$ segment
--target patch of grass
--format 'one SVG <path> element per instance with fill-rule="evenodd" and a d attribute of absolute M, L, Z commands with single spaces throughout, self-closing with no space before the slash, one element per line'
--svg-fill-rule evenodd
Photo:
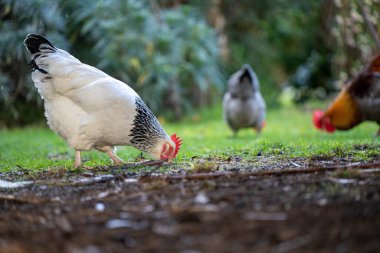
<path fill-rule="evenodd" d="M 267 125 L 259 136 L 251 129 L 241 130 L 236 138 L 232 138 L 232 133 L 223 121 L 221 108 L 215 108 L 202 110 L 190 116 L 178 123 L 171 124 L 164 122 L 164 127 L 169 135 L 175 132 L 183 138 L 183 145 L 175 162 L 189 162 L 194 158 L 215 158 L 225 160 L 233 156 L 237 156 L 249 161 L 255 161 L 258 153 L 264 156 L 271 156 L 292 158 L 303 157 L 312 159 L 316 157 L 336 157 L 341 158 L 350 157 L 358 161 L 365 161 L 379 155 L 380 145 L 380 138 L 373 138 L 378 126 L 374 123 L 364 123 L 349 131 L 329 134 L 315 130 L 311 121 L 311 110 L 303 108 L 286 108 L 267 111 Z M 36 170 L 60 168 L 72 169 L 74 153 L 60 138 L 47 128 L 34 127 L 20 129 L 4 130 L 0 131 L 0 172 L 27 170 Z M 111 165 L 110 161 L 106 155 L 96 151 L 82 152 L 86 167 Z M 119 147 L 118 155 L 127 162 L 135 161 L 141 159 L 141 152 L 131 147 Z"/>
<path fill-rule="evenodd" d="M 333 135 L 316 130 L 312 124 L 311 117 L 311 110 L 292 108 L 287 108 L 268 111 L 266 128 L 259 136 L 251 129 L 247 129 L 241 130 L 236 138 L 232 138 L 232 133 L 223 121 L 220 108 L 212 110 L 206 110 L 199 113 L 198 118 L 199 122 L 192 122 L 191 118 L 183 122 L 167 126 L 166 128 L 169 133 L 175 131 L 184 138 L 184 145 L 179 156 L 179 160 L 186 160 L 190 157 L 217 157 L 223 159 L 237 155 L 247 159 L 255 159 L 258 153 L 264 156 L 276 156 L 293 158 L 300 157 L 325 156 L 332 157 L 330 156 L 340 157 L 360 155 L 363 159 L 370 159 L 380 148 L 380 138 L 374 138 L 374 134 L 377 129 L 377 124 L 366 122 L 349 131 L 335 132 Z M 368 147 L 364 150 L 357 150 L 358 145 Z"/>
<path fill-rule="evenodd" d="M 208 161 L 198 161 L 194 163 L 193 162 L 191 171 L 188 172 L 191 173 L 207 173 L 217 171 L 219 166 L 216 163 Z"/>

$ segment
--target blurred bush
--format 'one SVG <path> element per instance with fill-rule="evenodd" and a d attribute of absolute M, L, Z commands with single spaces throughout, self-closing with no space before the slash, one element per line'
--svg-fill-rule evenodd
<path fill-rule="evenodd" d="M 228 35 L 229 41 L 229 55 L 231 64 L 226 68 L 231 72 L 240 66 L 242 61 L 250 63 L 261 81 L 262 91 L 268 105 L 273 107 L 278 106 L 278 97 L 283 88 L 288 85 L 294 87 L 298 96 L 294 98 L 298 101 L 305 101 L 316 87 L 321 88 L 330 92 L 331 88 L 330 53 L 330 49 L 323 40 L 323 11 L 324 1 L 320 0 L 314 1 L 287 1 L 283 0 L 261 1 L 255 1 L 243 0 L 238 2 L 226 0 L 220 0 L 219 4 L 226 21 L 225 31 Z"/>
<path fill-rule="evenodd" d="M 313 99 L 324 99 L 335 92 L 371 58 L 376 50 L 375 36 L 379 36 L 380 25 L 377 21 L 380 13 L 380 0 L 335 0 L 297 1 L 275 0 L 269 1 L 233 0 L 162 0 L 158 1 L 116 0 L 84 0 L 80 1 L 68 0 L 0 0 L 0 27 L 2 34 L 0 38 L 0 106 L 0 124 L 25 124 L 42 115 L 41 101 L 38 97 L 26 68 L 28 58 L 21 43 L 27 33 L 38 32 L 47 35 L 57 46 L 67 50 L 84 62 L 91 64 L 128 83 L 140 94 L 154 112 L 176 120 L 196 107 L 211 104 L 216 101 L 220 103 L 222 92 L 226 87 L 225 80 L 243 64 L 248 63 L 253 67 L 261 82 L 261 89 L 269 107 L 277 107 L 281 92 L 285 89 L 286 100 L 300 103 Z M 375 32 L 370 32 L 368 23 L 373 24 Z M 366 21 L 364 12 L 368 17 Z"/>
<path fill-rule="evenodd" d="M 187 2 L 200 7 L 218 32 L 219 42 L 228 73 L 232 73 L 244 63 L 250 63 L 261 81 L 262 91 L 268 105 L 276 108 L 280 92 L 286 87 L 286 91 L 292 90 L 293 102 L 300 103 L 313 99 L 324 99 L 341 88 L 345 81 L 355 75 L 380 47 L 376 47 L 374 36 L 379 37 L 380 25 L 378 21 L 380 10 L 380 0 L 340 0 L 292 1 L 282 0 L 260 1 L 243 0 L 239 1 L 225 0 L 195 1 L 164 0 L 167 6 Z M 366 9 L 370 22 L 374 26 L 375 34 L 371 34 L 362 9 Z"/>
<path fill-rule="evenodd" d="M 150 6 L 146 6 L 142 1 L 106 1 L 100 2 L 91 9 L 87 6 L 93 1 L 81 1 L 74 14 L 79 24 L 83 24 L 82 33 L 89 37 L 95 42 L 92 52 L 99 55 L 99 67 L 107 70 L 129 83 L 134 84 L 134 88 L 147 102 L 152 110 L 158 112 L 164 108 L 170 109 L 177 120 L 183 115 L 183 110 L 209 103 L 215 90 L 221 90 L 222 78 L 219 68 L 218 50 L 215 32 L 207 24 L 201 16 L 188 6 L 179 6 L 178 8 L 162 10 L 154 1 L 150 1 Z"/>
<path fill-rule="evenodd" d="M 27 34 L 33 32 L 44 34 L 57 46 L 67 50 L 84 62 L 92 64 L 113 76 L 126 82 L 138 92 L 154 112 L 177 120 L 193 108 L 212 103 L 222 89 L 223 79 L 220 70 L 219 55 L 215 32 L 195 10 L 188 6 L 161 10 L 153 1 L 110 1 L 71 1 L 25 0 L 14 1 L 0 0 L 1 27 L 2 35 L 0 39 L 0 56 L 2 60 L 0 67 L 1 102 L 5 109 L 0 117 L 3 125 L 32 123 L 37 115 L 41 115 L 41 101 L 38 97 L 26 67 L 28 60 L 22 42 Z"/>
<path fill-rule="evenodd" d="M 27 68 L 27 64 L 29 59 L 26 54 L 25 49 L 22 43 L 27 33 L 34 32 L 40 32 L 45 34 L 58 45 L 63 47 L 67 47 L 67 41 L 61 33 L 65 28 L 65 17 L 60 13 L 58 3 L 53 1 L 35 1 L 21 0 L 17 1 L 7 0 L 0 0 L 0 32 L 1 30 L 0 42 L 0 125 L 12 125 L 16 124 L 21 125 L 32 122 L 43 117 L 41 101 L 33 84 L 30 77 L 30 73 Z"/>
<path fill-rule="evenodd" d="M 380 16 L 380 0 L 344 0 L 339 1 L 335 1 L 335 12 L 330 14 L 335 24 L 329 33 L 333 38 L 335 42 L 335 51 L 333 59 L 334 73 L 339 79 L 346 81 L 356 75 L 369 60 L 373 58 L 375 53 L 380 51 L 380 24 L 379 20 Z"/>
<path fill-rule="evenodd" d="M 380 44 L 376 45 L 376 40 L 378 40 L 380 27 L 377 21 L 379 17 L 380 5 L 380 0 L 349 0 L 329 1 L 325 0 L 320 3 L 318 19 L 316 23 L 317 30 L 318 42 L 308 56 L 301 65 L 297 67 L 296 71 L 286 84 L 295 88 L 295 96 L 292 98 L 297 102 L 304 102 L 311 98 L 322 100 L 326 98 L 330 93 L 336 93 L 347 81 L 355 76 L 372 58 L 376 52 L 380 50 Z M 371 33 L 370 28 L 373 28 L 375 33 Z"/>

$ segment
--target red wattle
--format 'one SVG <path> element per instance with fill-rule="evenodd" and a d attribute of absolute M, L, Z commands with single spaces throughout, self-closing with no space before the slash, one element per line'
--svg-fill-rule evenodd
<path fill-rule="evenodd" d="M 326 118 L 323 123 L 324 124 L 323 128 L 329 133 L 331 133 L 335 132 L 335 128 L 331 123 L 330 119 L 328 118 Z"/>

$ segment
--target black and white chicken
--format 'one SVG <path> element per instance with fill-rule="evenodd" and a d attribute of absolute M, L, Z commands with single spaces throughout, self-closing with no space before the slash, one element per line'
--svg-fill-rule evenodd
<path fill-rule="evenodd" d="M 239 129 L 252 127 L 259 133 L 262 129 L 265 123 L 265 115 L 266 107 L 265 102 L 259 90 L 259 81 L 255 73 L 249 65 L 245 63 L 240 70 L 232 74 L 228 81 L 228 89 L 224 96 L 223 101 L 224 116 L 225 120 L 236 136 Z"/>
<path fill-rule="evenodd" d="M 116 154 L 116 146 L 125 145 L 134 147 L 151 155 L 154 159 L 170 161 L 175 158 L 181 145 L 181 139 L 174 134 L 170 138 L 165 132 L 157 119 L 134 90 L 126 84 L 110 76 L 94 67 L 84 64 L 67 52 L 56 47 L 43 36 L 36 34 L 28 34 L 25 40 L 24 44 L 32 57 L 30 64 L 33 82 L 44 102 L 45 114 L 49 127 L 67 142 L 70 147 L 76 149 L 74 166 L 78 168 L 81 164 L 80 152 L 95 149 L 105 153 L 109 156 L 115 165 L 119 165 L 123 162 Z"/>

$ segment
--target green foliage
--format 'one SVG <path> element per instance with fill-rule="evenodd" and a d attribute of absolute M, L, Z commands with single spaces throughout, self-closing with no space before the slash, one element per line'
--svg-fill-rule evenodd
<path fill-rule="evenodd" d="M 91 54 L 96 55 L 98 67 L 129 83 L 145 100 L 153 111 L 159 112 L 165 109 L 172 112 L 176 118 L 181 117 L 184 109 L 204 104 L 202 99 L 208 101 L 210 95 L 221 89 L 222 79 L 218 64 L 218 50 L 215 33 L 199 15 L 190 7 L 184 7 L 165 10 L 161 10 L 156 6 L 151 7 L 140 1 L 104 1 L 91 5 L 89 1 L 79 1 L 73 14 L 76 23 L 82 26 L 81 32 L 82 36 L 88 36 L 94 44 Z"/>
<path fill-rule="evenodd" d="M 35 119 L 36 115 L 41 115 L 41 102 L 34 87 L 30 77 L 30 73 L 27 69 L 27 63 L 29 60 L 25 53 L 25 49 L 22 43 L 27 33 L 38 32 L 44 33 L 64 49 L 67 45 L 66 39 L 60 33 L 65 27 L 65 18 L 60 14 L 58 4 L 53 1 L 38 1 L 20 0 L 16 1 L 8 0 L 0 0 L 0 29 L 1 33 L 0 40 L 0 104 L 1 108 L 0 115 L 0 126 L 13 122 L 19 124 L 32 123 Z"/>
<path fill-rule="evenodd" d="M 246 0 L 238 1 L 223 0 L 220 7 L 227 23 L 225 31 L 228 35 L 230 43 L 230 59 L 227 68 L 232 73 L 244 63 L 250 63 L 257 73 L 262 83 L 264 96 L 268 101 L 269 106 L 275 104 L 280 90 L 285 86 L 292 87 L 294 91 L 293 101 L 304 102 L 309 99 L 323 99 L 340 88 L 346 80 L 353 77 L 372 57 L 377 50 L 362 11 L 362 6 L 366 7 L 370 21 L 373 23 L 378 37 L 380 27 L 377 21 L 380 13 L 380 6 L 377 0 L 352 0 L 330 1 L 323 0 L 311 1 L 288 1 L 284 0 L 262 1 L 252 1 Z"/>
<path fill-rule="evenodd" d="M 334 55 L 333 61 L 335 73 L 342 81 L 338 86 L 342 86 L 344 82 L 350 79 L 358 73 L 368 62 L 380 48 L 380 44 L 376 45 L 374 36 L 377 36 L 378 41 L 380 38 L 380 25 L 378 21 L 380 12 L 380 5 L 378 0 L 352 0 L 348 1 L 343 1 L 337 2 L 336 7 L 335 20 L 331 34 L 334 38 L 336 43 L 336 51 Z M 371 34 L 370 28 L 366 21 L 366 15 L 369 22 L 372 23 L 375 34 Z"/>
<path fill-rule="evenodd" d="M 294 99 L 298 102 L 304 102 L 311 97 L 323 99 L 330 93 L 334 92 L 342 87 L 346 81 L 356 76 L 373 57 L 374 52 L 379 51 L 375 44 L 375 40 L 371 36 L 368 25 L 365 20 L 364 10 L 375 30 L 380 28 L 380 26 L 376 27 L 376 21 L 378 18 L 380 7 L 375 0 L 364 1 L 360 0 L 342 1 L 325 1 L 321 3 L 314 22 L 316 29 L 312 30 L 317 43 L 311 43 L 310 54 L 305 59 L 303 64 L 300 65 L 295 73 L 290 79 L 288 84 L 293 86 L 297 91 Z"/>
<path fill-rule="evenodd" d="M 252 129 L 246 129 L 239 132 L 237 138 L 232 138 L 232 133 L 222 120 L 220 107 L 204 110 L 200 113 L 187 117 L 181 123 L 167 123 L 163 126 L 168 133 L 175 132 L 183 138 L 183 144 L 175 162 L 187 164 L 193 164 L 193 169 L 203 171 L 218 169 L 212 161 L 221 161 L 238 156 L 254 165 L 258 162 L 257 154 L 261 153 L 261 157 L 265 157 L 271 160 L 291 158 L 304 158 L 312 160 L 327 159 L 351 159 L 355 161 L 368 161 L 379 155 L 380 139 L 372 137 L 377 129 L 377 125 L 373 123 L 364 123 L 350 131 L 340 132 L 329 134 L 318 131 L 312 126 L 310 110 L 291 108 L 276 110 L 268 110 L 267 125 L 261 135 L 257 136 Z M 0 172 L 24 170 L 35 170 L 65 168 L 72 169 L 74 153 L 62 140 L 49 129 L 35 128 L 8 130 L 0 131 Z M 95 151 L 83 152 L 85 166 L 103 166 L 112 164 L 105 154 Z M 135 162 L 140 160 L 141 154 L 138 150 L 130 147 L 119 147 L 118 154 L 125 162 Z M 198 158 L 211 158 L 211 162 L 196 162 Z"/>
<path fill-rule="evenodd" d="M 0 0 L 0 71 L 0 126 L 13 124 L 24 125 L 42 117 L 42 104 L 31 81 L 26 65 L 28 58 L 21 43 L 27 33 L 36 32 L 44 34 L 59 47 L 67 50 L 82 61 L 98 67 L 132 86 L 143 98 L 154 112 L 173 118 L 179 118 L 196 107 L 210 104 L 220 99 L 221 91 L 226 88 L 225 81 L 227 74 L 221 72 L 219 54 L 226 55 L 224 66 L 228 73 L 233 73 L 245 63 L 249 63 L 258 75 L 261 83 L 261 90 L 269 107 L 277 107 L 279 99 L 287 96 L 287 101 L 304 102 L 311 98 L 321 100 L 341 87 L 345 81 L 353 76 L 369 61 L 376 49 L 375 44 L 363 15 L 363 5 L 375 29 L 379 32 L 380 26 L 376 21 L 379 17 L 380 7 L 378 0 L 304 1 L 288 1 L 284 0 L 262 1 L 240 0 L 202 1 L 198 0 L 190 1 L 163 0 L 157 1 L 117 0 L 85 0 L 81 1 L 71 0 Z"/>
<path fill-rule="evenodd" d="M 315 77 L 321 75 L 323 80 L 309 78 L 297 86 L 319 86 L 326 87 L 330 84 L 325 82 L 326 79 L 331 78 L 331 74 L 328 72 L 321 74 L 319 70 L 325 63 L 323 59 L 328 56 L 321 40 L 319 27 L 320 25 L 321 11 L 323 1 L 286 1 L 282 0 L 266 1 L 252 1 L 246 0 L 237 2 L 227 0 L 222 2 L 222 11 L 228 21 L 226 31 L 231 42 L 230 53 L 232 63 L 227 66 L 231 73 L 241 66 L 241 64 L 246 62 L 251 64 L 261 81 L 263 94 L 270 106 L 276 105 L 278 96 L 283 86 L 293 74 L 297 72 L 298 67 L 303 64 L 310 58 L 311 61 L 318 60 L 313 63 L 314 70 L 310 70 L 306 67 L 306 71 L 311 72 L 308 77 Z M 314 55 L 322 56 L 318 59 L 310 56 Z"/>
<path fill-rule="evenodd" d="M 28 115 L 42 115 L 42 104 L 33 85 L 27 67 L 28 57 L 22 43 L 26 35 L 31 32 L 44 34 L 58 47 L 65 49 L 84 62 L 95 65 L 109 74 L 128 83 L 140 94 L 154 112 L 179 118 L 195 106 L 211 103 L 214 97 L 219 97 L 223 80 L 218 62 L 218 49 L 215 33 L 200 15 L 192 8 L 188 7 L 160 10 L 158 6 L 149 5 L 141 1 L 130 0 L 126 1 L 72 1 L 22 0 L 18 1 L 0 0 L 1 29 L 0 48 L 1 68 L 0 83 L 0 97 L 6 110 L 1 113 L 0 125 L 10 125 L 13 117 L 17 124 L 30 123 Z M 23 107 L 28 107 L 30 113 L 24 114 Z"/>

